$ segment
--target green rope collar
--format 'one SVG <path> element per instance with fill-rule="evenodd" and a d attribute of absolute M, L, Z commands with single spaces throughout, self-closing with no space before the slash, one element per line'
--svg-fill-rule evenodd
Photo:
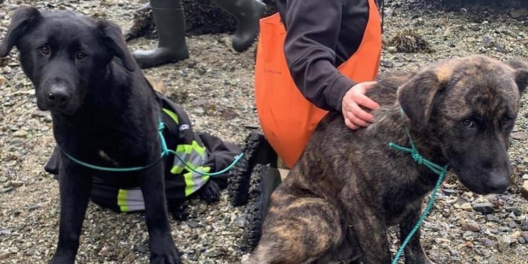
<path fill-rule="evenodd" d="M 391 264 L 396 264 L 413 235 L 415 234 L 429 213 L 436 198 L 436 194 L 443 180 L 447 174 L 448 170 L 449 164 L 442 167 L 424 158 L 418 151 L 415 146 L 408 130 L 407 126 L 404 126 L 406 134 L 409 139 L 410 144 L 411 148 L 406 148 L 395 144 L 391 142 L 389 143 L 389 147 L 397 150 L 409 153 L 412 157 L 415 162 L 420 165 L 424 165 L 430 169 L 434 173 L 439 175 L 438 180 L 431 194 L 431 198 L 430 198 L 424 211 L 417 222 L 415 226 L 412 230 L 408 235 L 400 247 Z M 403 110 L 401 110 L 402 114 L 403 116 Z"/>
<path fill-rule="evenodd" d="M 229 166 L 222 170 L 217 172 L 212 173 L 202 172 L 198 171 L 191 166 L 180 157 L 175 151 L 168 149 L 165 139 L 163 135 L 163 131 L 165 127 L 164 123 L 160 120 L 158 126 L 158 131 L 161 143 L 162 152 L 159 159 L 148 165 L 144 166 L 124 168 L 102 167 L 87 163 L 79 160 L 70 155 L 64 151 L 62 151 L 69 159 L 83 166 L 96 170 L 110 172 L 127 172 L 138 171 L 142 170 L 147 169 L 155 165 L 163 159 L 166 155 L 172 154 L 182 162 L 187 169 L 198 174 L 206 176 L 217 176 L 225 173 L 238 163 L 243 156 L 243 153 L 236 156 L 234 160 Z"/>

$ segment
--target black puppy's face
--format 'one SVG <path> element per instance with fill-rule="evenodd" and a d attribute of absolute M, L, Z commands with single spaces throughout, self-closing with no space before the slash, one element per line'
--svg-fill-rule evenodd
<path fill-rule="evenodd" d="M 427 129 L 439 144 L 445 156 L 463 184 L 472 191 L 479 194 L 502 193 L 508 188 L 510 181 L 510 164 L 508 154 L 509 136 L 514 126 L 519 107 L 520 97 L 528 82 L 528 71 L 522 68 L 516 69 L 504 63 L 482 56 L 471 56 L 466 58 L 450 60 L 432 69 L 427 70 L 415 78 L 407 87 L 419 87 L 411 89 L 404 87 L 400 91 L 400 102 L 405 112 L 410 118 L 415 128 Z"/>
<path fill-rule="evenodd" d="M 81 106 L 91 87 L 95 85 L 94 80 L 104 79 L 108 64 L 113 60 L 114 56 L 121 57 L 123 65 L 130 70 L 134 70 L 135 65 L 122 39 L 120 30 L 115 24 L 106 21 L 96 22 L 90 18 L 79 16 L 69 11 L 41 12 L 31 7 L 21 7 L 15 11 L 5 39 L 0 46 L 0 56 L 7 56 L 12 47 L 16 46 L 20 54 L 20 63 L 25 74 L 33 83 L 36 90 L 37 104 L 40 109 L 68 115 L 74 114 Z"/>

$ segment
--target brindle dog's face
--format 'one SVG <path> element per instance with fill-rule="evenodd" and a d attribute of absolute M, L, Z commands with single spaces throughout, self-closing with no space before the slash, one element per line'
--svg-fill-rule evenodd
<path fill-rule="evenodd" d="M 425 131 L 431 136 L 431 140 L 438 144 L 445 156 L 463 184 L 477 194 L 503 193 L 510 184 L 510 165 L 507 151 L 509 144 L 509 136 L 514 126 L 519 108 L 520 98 L 528 82 L 528 72 L 524 69 L 524 64 L 518 62 L 507 64 L 482 56 L 472 56 L 464 58 L 446 61 L 425 70 L 411 80 L 399 90 L 399 100 L 402 107 L 411 120 L 413 129 Z"/>
<path fill-rule="evenodd" d="M 33 82 L 36 90 L 37 104 L 40 109 L 65 114 L 74 114 L 81 106 L 90 87 L 94 86 L 94 81 L 105 77 L 107 67 L 114 57 L 120 58 L 125 67 L 132 72 L 135 68 L 135 63 L 132 57 L 126 53 L 126 46 L 119 27 L 110 21 L 101 21 L 97 22 L 87 17 L 80 16 L 70 11 L 41 12 L 32 7 L 20 7 L 14 13 L 5 38 L 0 45 L 0 57 L 6 57 L 12 48 L 16 46 L 20 53 L 20 60 L 22 68 L 27 77 Z"/>

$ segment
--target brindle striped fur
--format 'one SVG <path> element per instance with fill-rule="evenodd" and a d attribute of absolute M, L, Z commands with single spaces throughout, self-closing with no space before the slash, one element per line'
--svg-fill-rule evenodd
<path fill-rule="evenodd" d="M 519 107 L 521 95 L 527 84 L 528 72 L 524 63 L 517 61 L 505 63 L 480 55 L 446 60 L 430 65 L 419 72 L 391 73 L 381 76 L 378 85 L 367 94 L 382 106 L 373 112 L 376 121 L 367 128 L 355 131 L 346 128 L 340 113 L 331 113 L 321 121 L 300 159 L 283 183 L 274 191 L 268 215 L 263 225 L 262 239 L 250 257 L 248 263 L 271 264 L 325 263 L 360 255 L 364 264 L 390 264 L 391 256 L 386 233 L 387 227 L 399 224 L 403 240 L 419 218 L 422 200 L 433 188 L 438 176 L 423 166 L 417 165 L 408 154 L 388 148 L 390 142 L 409 147 L 408 139 L 404 131 L 404 125 L 408 126 L 417 148 L 424 157 L 442 166 L 449 162 L 463 184 L 476 193 L 502 193 L 508 188 L 510 170 L 507 152 L 509 135 L 513 127 Z M 431 263 L 421 247 L 418 231 L 405 250 L 406 263 Z M 406 114 L 401 116 L 400 107 Z"/>

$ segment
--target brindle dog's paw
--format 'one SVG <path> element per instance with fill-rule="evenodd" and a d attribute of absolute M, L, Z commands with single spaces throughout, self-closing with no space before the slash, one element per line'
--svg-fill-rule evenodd
<path fill-rule="evenodd" d="M 178 252 L 175 247 L 168 247 L 163 251 L 166 251 L 161 253 L 152 252 L 151 255 L 150 260 L 150 264 L 180 264 L 182 263 L 180 258 Z"/>
<path fill-rule="evenodd" d="M 203 186 L 200 192 L 200 198 L 210 204 L 211 203 L 218 202 L 220 199 L 220 188 L 218 184 L 213 180 L 212 179 L 207 182 L 205 186 Z"/>

